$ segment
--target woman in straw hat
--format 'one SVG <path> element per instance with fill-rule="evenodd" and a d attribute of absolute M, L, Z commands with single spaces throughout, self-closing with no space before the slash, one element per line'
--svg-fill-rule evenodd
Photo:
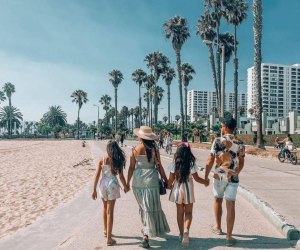
<path fill-rule="evenodd" d="M 160 173 L 163 181 L 167 184 L 167 178 L 164 170 L 161 164 L 159 151 L 156 145 L 155 141 L 157 137 L 149 126 L 142 126 L 139 128 L 134 129 L 134 133 L 138 136 L 141 143 L 136 147 L 134 149 L 130 158 L 130 165 L 128 173 L 127 185 L 130 186 L 130 181 L 133 175 L 132 187 L 135 197 L 138 203 L 143 227 L 142 231 L 143 235 L 142 247 L 147 248 L 149 247 L 149 236 L 156 236 L 161 235 L 170 231 L 165 215 L 161 207 L 159 188 L 159 179 L 158 170 Z"/>

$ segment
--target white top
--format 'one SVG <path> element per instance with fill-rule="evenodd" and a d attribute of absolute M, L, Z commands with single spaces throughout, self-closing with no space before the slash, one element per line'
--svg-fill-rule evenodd
<path fill-rule="evenodd" d="M 194 165 L 190 170 L 190 174 L 189 178 L 191 178 L 193 174 L 195 174 L 198 170 L 199 169 L 198 166 Z M 174 175 L 175 171 L 175 164 L 171 163 L 167 168 L 170 172 L 171 173 L 173 173 Z"/>

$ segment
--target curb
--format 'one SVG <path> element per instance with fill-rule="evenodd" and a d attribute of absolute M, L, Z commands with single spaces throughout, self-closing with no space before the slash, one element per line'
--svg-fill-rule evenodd
<path fill-rule="evenodd" d="M 263 216 L 267 218 L 288 240 L 299 240 L 300 238 L 300 231 L 294 226 L 290 224 L 285 220 L 284 216 L 281 215 L 274 210 L 271 205 L 257 197 L 257 196 L 245 188 L 241 186 L 239 186 L 238 190 L 239 194 L 261 212 Z M 300 242 L 296 243 L 300 246 Z"/>

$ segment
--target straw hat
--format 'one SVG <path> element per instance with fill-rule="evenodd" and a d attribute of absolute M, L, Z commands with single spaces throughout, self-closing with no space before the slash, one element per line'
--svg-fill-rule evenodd
<path fill-rule="evenodd" d="M 150 127 L 146 126 L 141 126 L 140 128 L 136 128 L 133 130 L 134 134 L 138 136 L 140 138 L 148 140 L 156 140 L 158 138 L 155 133 L 153 133 L 152 129 Z"/>

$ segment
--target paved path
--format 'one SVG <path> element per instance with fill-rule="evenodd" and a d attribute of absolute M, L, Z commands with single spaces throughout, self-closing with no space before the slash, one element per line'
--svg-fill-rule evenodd
<path fill-rule="evenodd" d="M 126 194 L 122 194 L 122 198 L 116 202 L 115 219 L 113 233 L 118 243 L 115 247 L 106 247 L 105 240 L 102 235 L 101 201 L 94 201 L 90 198 L 91 192 L 91 186 L 89 185 L 71 202 L 62 208 L 53 211 L 52 215 L 47 215 L 26 229 L 19 232 L 13 236 L 0 243 L 0 249 L 83 249 L 87 250 L 114 249 L 142 249 L 138 246 L 141 239 L 140 233 L 141 225 L 137 204 L 132 192 Z M 242 197 L 238 196 L 236 222 L 234 230 L 235 237 L 239 240 L 235 248 L 238 249 L 292 249 L 290 243 L 255 209 L 246 201 Z M 191 240 L 190 245 L 190 249 L 224 249 L 225 236 L 218 236 L 211 233 L 210 228 L 213 222 L 211 186 L 206 188 L 202 185 L 195 183 L 195 194 L 196 202 L 194 206 L 194 214 L 192 226 L 190 232 Z M 149 241 L 152 248 L 167 249 L 182 249 L 177 240 L 178 230 L 176 219 L 176 209 L 174 204 L 168 201 L 168 195 L 161 196 L 163 208 L 170 226 L 171 232 L 164 238 L 154 238 Z M 97 142 L 89 141 L 94 158 L 98 159 L 103 153 L 105 146 L 104 142 Z M 204 163 L 204 154 L 206 157 L 207 152 L 197 150 L 195 153 L 199 160 L 200 165 Z M 164 157 L 162 162 L 165 167 L 170 163 L 170 160 Z M 247 172 L 250 167 L 245 167 L 245 177 L 241 177 L 244 184 L 248 183 L 245 181 Z M 224 212 L 223 221 L 223 230 L 226 230 L 225 219 L 226 212 Z M 126 154 L 130 153 L 130 149 L 125 147 Z M 249 160 L 250 165 L 252 160 Z M 66 218 L 64 214 L 68 215 Z"/>

